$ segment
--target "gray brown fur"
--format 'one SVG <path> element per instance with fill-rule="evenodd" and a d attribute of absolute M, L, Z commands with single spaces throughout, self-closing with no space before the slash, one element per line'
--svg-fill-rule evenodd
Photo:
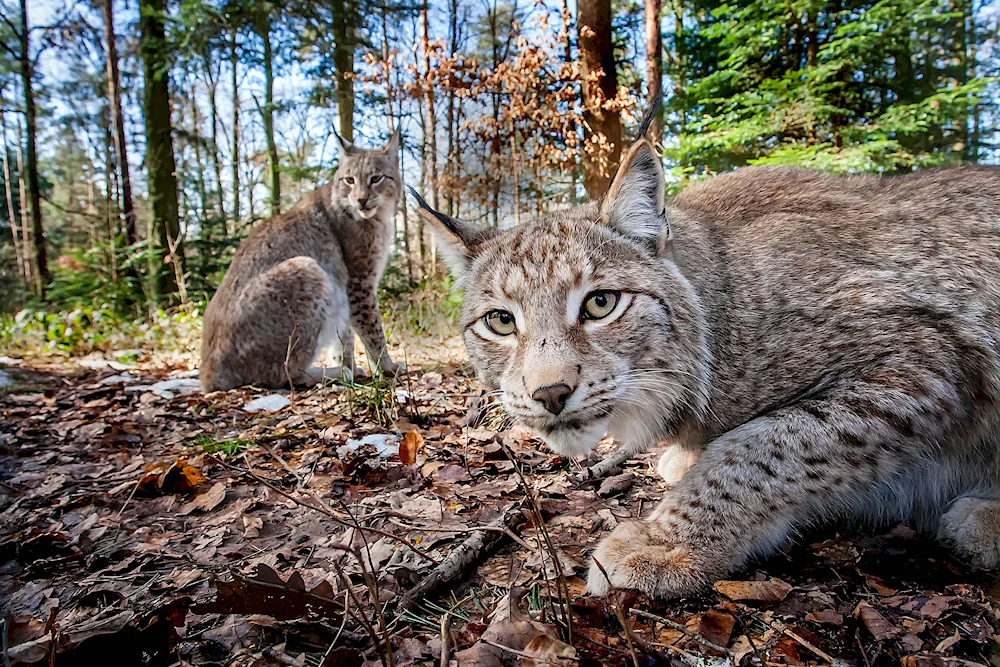
<path fill-rule="evenodd" d="M 670 202 L 663 202 L 663 175 L 658 160 L 644 141 L 634 146 L 605 201 L 572 209 L 483 238 L 471 226 L 428 216 L 466 290 L 462 326 L 470 357 L 485 383 L 501 391 L 506 409 L 564 454 L 588 452 L 606 430 L 636 452 L 667 438 L 696 459 L 647 520 L 623 524 L 597 546 L 589 577 L 589 591 L 602 595 L 611 586 L 637 589 L 658 598 L 687 594 L 740 568 L 750 557 L 767 553 L 803 527 L 841 517 L 860 522 L 908 521 L 936 535 L 977 567 L 997 566 L 1000 514 L 1000 168 L 955 167 L 893 178 L 837 177 L 796 169 L 748 168 L 695 185 Z M 607 324 L 589 327 L 575 320 L 567 300 L 594 288 L 632 293 L 630 307 Z M 515 309 L 519 326 L 513 339 L 492 340 L 479 318 L 493 308 Z M 574 389 L 558 417 L 530 398 L 535 387 L 562 382 Z"/>
<path fill-rule="evenodd" d="M 362 339 L 370 358 L 382 372 L 395 373 L 403 369 L 389 358 L 376 295 L 392 242 L 394 212 L 397 207 L 402 183 L 398 167 L 397 138 L 396 134 L 385 147 L 367 151 L 341 141 L 340 163 L 334 180 L 316 190 L 286 212 L 264 221 L 243 241 L 204 316 L 201 381 L 205 391 L 223 390 L 247 384 L 278 387 L 346 377 L 354 374 L 354 332 Z"/>

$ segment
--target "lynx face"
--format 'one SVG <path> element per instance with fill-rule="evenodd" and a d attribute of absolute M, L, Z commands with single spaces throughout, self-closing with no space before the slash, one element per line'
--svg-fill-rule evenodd
<path fill-rule="evenodd" d="M 466 289 L 461 326 L 470 358 L 485 383 L 500 393 L 502 405 L 517 421 L 534 429 L 554 451 L 568 456 L 588 453 L 607 432 L 634 446 L 648 445 L 669 433 L 673 422 L 690 410 L 701 410 L 706 362 L 700 352 L 701 313 L 694 304 L 691 287 L 669 259 L 669 228 L 663 214 L 662 175 L 657 158 L 643 141 L 629 154 L 627 166 L 601 205 L 588 204 L 501 232 L 487 232 L 436 213 L 426 216 L 444 242 L 443 250 Z"/>
<path fill-rule="evenodd" d="M 340 161 L 334 180 L 333 193 L 334 197 L 348 201 L 360 217 L 367 220 L 373 218 L 377 214 L 381 207 L 393 211 L 398 200 L 402 182 L 399 171 L 398 146 L 398 134 L 394 133 L 387 144 L 381 148 L 370 150 L 361 149 L 337 136 L 340 147 Z"/>

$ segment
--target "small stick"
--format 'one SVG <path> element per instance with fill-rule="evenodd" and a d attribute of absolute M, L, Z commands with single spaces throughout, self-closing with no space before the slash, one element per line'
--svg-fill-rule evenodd
<path fill-rule="evenodd" d="M 440 667 L 448 667 L 450 662 L 450 637 L 451 613 L 445 613 L 441 620 L 440 628 L 441 652 Z"/>
<path fill-rule="evenodd" d="M 519 657 L 533 659 L 536 663 L 540 662 L 551 665 L 560 665 L 560 663 L 556 662 L 528 653 L 485 639 L 479 639 L 483 643 L 495 647 Z M 579 661 L 577 657 L 562 656 L 561 659 Z"/>
<path fill-rule="evenodd" d="M 639 667 L 639 660 L 636 652 L 634 639 L 632 630 L 627 618 L 621 606 L 615 603 L 613 607 L 619 622 L 624 630 L 633 662 L 635 667 Z"/>
<path fill-rule="evenodd" d="M 669 619 L 641 610 L 631 607 L 630 611 L 639 616 L 662 623 L 680 632 L 706 647 L 724 654 L 732 656 L 733 652 L 708 640 L 693 632 L 684 626 Z"/>

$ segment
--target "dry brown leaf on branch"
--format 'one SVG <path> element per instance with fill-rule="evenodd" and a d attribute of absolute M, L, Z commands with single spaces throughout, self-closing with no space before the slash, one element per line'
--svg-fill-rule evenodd
<path fill-rule="evenodd" d="M 815 612 L 811 612 L 805 616 L 805 620 L 814 622 L 827 624 L 842 625 L 843 621 L 843 615 L 831 609 L 826 609 Z"/>
<path fill-rule="evenodd" d="M 891 638 L 899 634 L 899 629 L 888 622 L 876 609 L 866 602 L 861 601 L 854 610 L 854 616 L 862 622 L 876 640 L 880 641 Z"/>
<path fill-rule="evenodd" d="M 216 507 L 225 499 L 226 491 L 226 484 L 222 482 L 218 482 L 207 491 L 201 494 L 191 501 L 182 506 L 178 512 L 182 516 L 187 515 L 196 510 L 210 511 Z"/>
<path fill-rule="evenodd" d="M 416 431 L 407 431 L 404 435 L 400 443 L 399 450 L 399 457 L 402 463 L 409 466 L 416 463 L 418 453 L 424 447 L 424 440 L 420 433 Z"/>
<path fill-rule="evenodd" d="M 713 586 L 715 591 L 733 600 L 740 601 L 777 602 L 783 601 L 793 587 L 787 583 L 776 578 L 764 581 L 718 581 Z"/>

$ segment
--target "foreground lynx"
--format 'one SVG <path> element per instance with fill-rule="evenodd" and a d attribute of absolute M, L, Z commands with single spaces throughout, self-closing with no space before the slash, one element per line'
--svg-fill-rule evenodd
<path fill-rule="evenodd" d="M 354 331 L 359 334 L 371 360 L 382 372 L 393 374 L 404 369 L 389 358 L 375 294 L 389 253 L 393 231 L 393 219 L 402 185 L 398 167 L 398 137 L 396 133 L 383 148 L 363 150 L 340 140 L 340 162 L 334 180 L 313 192 L 288 211 L 264 221 L 242 243 L 219 288 L 205 312 L 201 380 L 204 391 L 225 390 L 248 383 L 276 387 L 350 377 L 354 370 Z M 326 365 L 331 357 L 339 357 L 333 366 Z"/>
<path fill-rule="evenodd" d="M 820 520 L 847 517 L 860 521 L 906 520 L 935 533 L 975 566 L 994 567 L 1000 552 L 1000 169 L 971 167 L 932 171 L 895 178 L 835 177 L 792 169 L 748 168 L 698 184 L 666 203 L 660 161 L 645 140 L 634 145 L 604 199 L 504 231 L 489 231 L 425 210 L 466 290 L 461 326 L 470 356 L 484 381 L 501 391 L 505 409 L 563 454 L 584 454 L 608 431 L 636 452 L 665 437 L 698 458 L 647 520 L 621 525 L 597 547 L 589 575 L 589 591 L 603 595 L 611 585 L 662 597 L 691 593 L 782 543 L 792 532 Z"/>

